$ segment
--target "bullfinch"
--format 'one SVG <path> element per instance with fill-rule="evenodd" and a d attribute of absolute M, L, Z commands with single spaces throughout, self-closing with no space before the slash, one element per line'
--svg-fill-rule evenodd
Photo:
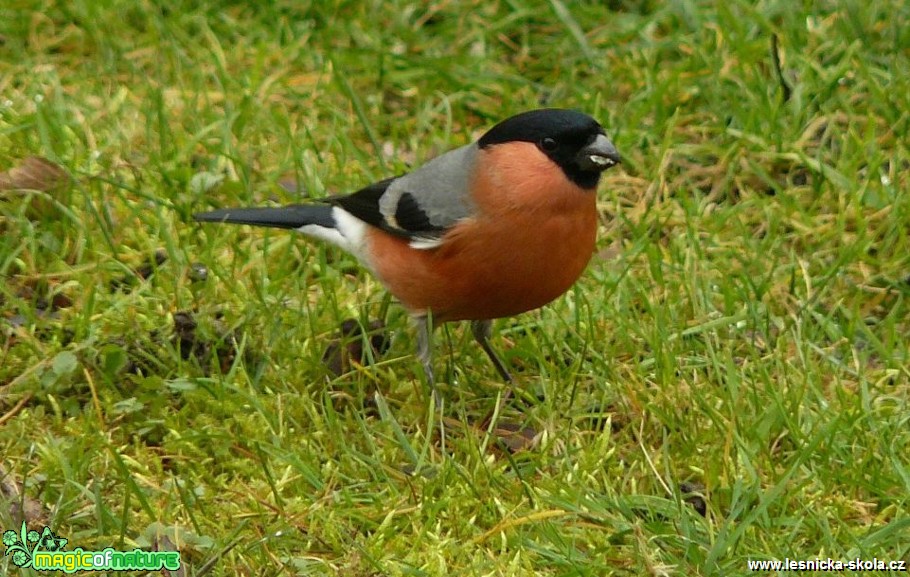
<path fill-rule="evenodd" d="M 479 140 L 436 157 L 414 171 L 371 184 L 351 194 L 329 197 L 320 203 L 275 207 L 222 209 L 193 215 L 198 222 L 221 222 L 292 229 L 338 246 L 357 257 L 408 310 L 417 328 L 419 359 L 435 394 L 431 340 L 433 324 L 465 320 L 471 321 L 472 334 L 504 380 L 511 383 L 512 377 L 489 343 L 493 319 L 515 315 L 543 306 L 566 292 L 580 275 L 594 252 L 598 217 L 595 192 L 602 172 L 620 162 L 620 155 L 598 122 L 584 113 L 562 109 L 538 109 L 515 115 L 493 126 Z"/>

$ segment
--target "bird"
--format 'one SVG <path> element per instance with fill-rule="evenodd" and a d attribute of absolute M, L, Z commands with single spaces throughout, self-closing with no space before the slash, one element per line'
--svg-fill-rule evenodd
<path fill-rule="evenodd" d="M 602 173 L 621 162 L 621 156 L 598 121 L 577 110 L 546 108 L 521 112 L 494 125 L 477 140 L 433 158 L 415 170 L 370 184 L 350 194 L 329 196 L 317 202 L 273 207 L 226 208 L 193 214 L 195 221 L 292 229 L 337 246 L 355 256 L 407 310 L 417 330 L 417 355 L 434 396 L 438 399 L 432 362 L 432 327 L 448 322 L 469 321 L 473 336 L 504 381 L 511 385 L 513 377 L 490 344 L 492 320 L 535 310 L 564 294 L 579 278 L 594 253 L 598 223 L 596 192 Z"/>

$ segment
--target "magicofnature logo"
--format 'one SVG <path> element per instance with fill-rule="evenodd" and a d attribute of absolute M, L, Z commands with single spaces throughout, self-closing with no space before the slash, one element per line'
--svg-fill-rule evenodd
<path fill-rule="evenodd" d="M 29 530 L 24 520 L 20 530 L 6 530 L 1 537 L 6 550 L 4 556 L 10 556 L 13 565 L 24 569 L 29 568 L 40 571 L 60 570 L 68 573 L 91 570 L 136 570 L 143 571 L 176 570 L 180 568 L 180 553 L 176 551 L 147 551 L 137 548 L 130 551 L 120 551 L 109 547 L 99 551 L 87 551 L 79 547 L 72 551 L 64 551 L 69 539 L 62 538 L 53 533 L 49 527 L 45 526 L 42 531 Z"/>
<path fill-rule="evenodd" d="M 42 550 L 53 553 L 62 550 L 69 540 L 56 536 L 46 525 L 42 533 L 35 530 L 28 530 L 24 520 L 18 534 L 13 530 L 8 530 L 3 533 L 2 540 L 7 549 L 4 555 L 12 557 L 12 563 L 21 568 L 31 567 L 34 554 Z"/>

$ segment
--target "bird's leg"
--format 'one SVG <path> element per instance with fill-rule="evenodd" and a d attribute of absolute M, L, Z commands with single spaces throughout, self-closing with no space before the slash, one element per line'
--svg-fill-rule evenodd
<path fill-rule="evenodd" d="M 441 407 L 441 398 L 436 387 L 434 373 L 432 365 L 432 332 L 433 328 L 430 320 L 427 315 L 413 316 L 417 334 L 417 355 L 422 365 L 426 379 L 431 389 L 437 407 Z"/>
<path fill-rule="evenodd" d="M 492 320 L 475 320 L 471 322 L 472 334 L 489 358 L 504 381 L 510 385 L 512 382 L 512 377 L 489 343 L 489 338 L 491 334 Z"/>
<path fill-rule="evenodd" d="M 471 322 L 471 328 L 474 338 L 478 342 L 508 386 L 503 394 L 500 396 L 495 408 L 490 412 L 486 416 L 481 422 L 480 427 L 485 430 L 489 429 L 491 423 L 496 416 L 499 415 L 504 405 L 512 397 L 512 377 L 489 343 L 489 338 L 491 334 L 492 324 L 492 320 L 476 320 Z"/>

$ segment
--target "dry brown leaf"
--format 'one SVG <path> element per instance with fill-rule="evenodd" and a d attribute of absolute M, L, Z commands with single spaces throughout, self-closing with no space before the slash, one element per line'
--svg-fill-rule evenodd
<path fill-rule="evenodd" d="M 322 359 L 331 373 L 335 376 L 339 376 L 351 370 L 353 362 L 362 365 L 368 363 L 371 358 L 364 346 L 362 326 L 354 319 L 346 319 L 342 324 L 337 337 L 331 340 L 324 352 Z M 377 360 L 387 351 L 390 345 L 390 339 L 383 322 L 379 320 L 372 320 L 367 327 L 368 341 L 372 350 L 372 359 Z"/>
<path fill-rule="evenodd" d="M 494 429 L 493 433 L 496 439 L 507 449 L 513 454 L 522 451 L 532 448 L 537 443 L 537 431 L 531 427 L 524 426 L 511 422 L 499 422 Z"/>
<path fill-rule="evenodd" d="M 26 190 L 49 191 L 57 188 L 69 182 L 69 174 L 58 165 L 43 157 L 34 156 L 25 158 L 19 166 L 13 167 L 4 172 L 0 172 L 0 191 L 9 190 Z"/>
<path fill-rule="evenodd" d="M 178 547 L 176 546 L 166 534 L 157 535 L 153 543 L 153 550 L 168 552 L 179 551 Z M 177 569 L 172 571 L 166 568 L 162 568 L 162 574 L 168 577 L 186 577 L 186 570 L 184 565 L 182 565 Z"/>
<path fill-rule="evenodd" d="M 23 521 L 30 525 L 47 525 L 49 515 L 42 503 L 24 495 L 20 483 L 13 478 L 0 463 L 0 499 L 9 505 L 8 514 L 14 525 L 18 525 Z"/>

